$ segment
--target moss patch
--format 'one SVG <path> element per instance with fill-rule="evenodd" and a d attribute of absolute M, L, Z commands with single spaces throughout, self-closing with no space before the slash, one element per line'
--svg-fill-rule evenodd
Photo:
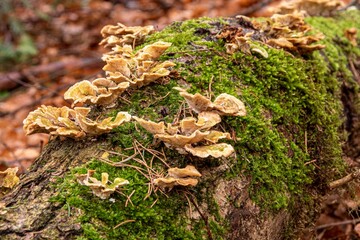
<path fill-rule="evenodd" d="M 355 50 L 342 36 L 344 28 L 350 27 L 355 17 L 359 25 L 359 13 L 345 13 L 337 19 L 315 18 L 307 19 L 311 24 L 328 36 L 323 42 L 326 46 L 325 50 L 300 58 L 283 51 L 260 45 L 270 54 L 267 59 L 256 56 L 248 56 L 239 52 L 232 55 L 226 55 L 223 41 L 218 41 L 211 32 L 226 24 L 226 19 L 217 20 L 207 18 L 179 23 L 175 23 L 162 31 L 148 37 L 146 44 L 160 40 L 174 43 L 160 60 L 174 60 L 178 74 L 174 74 L 163 83 L 154 84 L 132 92 L 126 97 L 130 103 L 120 103 L 119 110 L 129 112 L 134 115 L 157 121 L 172 122 L 183 100 L 171 87 L 189 85 L 190 91 L 215 96 L 225 92 L 237 96 L 245 103 L 248 113 L 247 117 L 224 117 L 222 125 L 226 130 L 234 134 L 236 141 L 229 141 L 235 146 L 237 159 L 226 173 L 227 178 L 234 178 L 244 174 L 251 178 L 250 196 L 261 208 L 276 211 L 293 206 L 296 202 L 310 199 L 309 192 L 315 190 L 319 193 L 326 188 L 327 182 L 340 175 L 344 170 L 341 158 L 341 149 L 338 129 L 341 124 L 342 109 L 339 98 L 340 88 L 339 75 L 345 81 L 352 82 L 352 77 L 346 66 L 346 56 L 350 51 L 359 56 L 359 49 Z M 67 203 L 72 209 L 81 209 L 82 217 L 78 220 L 82 223 L 85 239 L 200 239 L 206 237 L 206 225 L 201 219 L 192 222 L 183 216 L 187 208 L 186 197 L 175 190 L 166 197 L 161 194 L 154 195 L 143 201 L 147 191 L 147 179 L 132 168 L 116 168 L 95 160 L 86 165 L 75 169 L 65 179 L 57 200 Z M 127 123 L 108 135 L 108 139 L 125 154 L 130 156 L 133 152 L 127 148 L 132 147 L 133 139 L 150 148 L 164 150 L 169 162 L 172 166 L 183 166 L 191 162 L 205 168 L 211 164 L 210 162 L 200 163 L 154 143 L 151 135 L 133 123 Z M 101 172 L 108 172 L 111 178 L 120 177 L 130 180 L 130 185 L 125 188 L 124 193 L 128 195 L 135 189 L 132 199 L 133 205 L 124 206 L 126 198 L 118 194 L 114 194 L 115 203 L 94 198 L 89 189 L 76 183 L 74 173 L 86 173 L 86 169 L 96 169 L 99 178 Z M 227 230 L 227 222 L 220 217 L 218 209 L 212 197 L 212 190 L 206 182 L 190 191 L 196 196 L 199 203 L 206 202 L 209 206 L 209 227 L 216 237 L 221 239 Z M 154 167 L 160 170 L 164 166 L 159 162 L 155 162 Z M 118 224 L 127 220 L 136 220 L 115 228 Z M 144 153 L 145 158 L 150 161 L 151 155 Z M 111 159 L 119 162 L 120 157 Z M 157 198 L 157 203 L 150 207 Z"/>

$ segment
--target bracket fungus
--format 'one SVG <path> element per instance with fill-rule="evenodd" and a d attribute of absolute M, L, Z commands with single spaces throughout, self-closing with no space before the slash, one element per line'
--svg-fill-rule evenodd
<path fill-rule="evenodd" d="M 65 92 L 64 97 L 65 100 L 69 100 L 73 101 L 72 106 L 76 105 L 78 103 L 90 104 L 103 105 L 108 105 L 113 104 L 116 99 L 129 87 L 129 83 L 125 82 L 117 84 L 116 83 L 105 78 L 99 78 L 91 82 L 87 80 L 80 81 L 72 86 Z"/>
<path fill-rule="evenodd" d="M 168 171 L 168 176 L 164 178 L 158 178 L 153 180 L 154 184 L 162 188 L 167 188 L 171 190 L 174 186 L 196 186 L 198 182 L 198 181 L 197 177 L 201 177 L 201 174 L 194 166 L 188 165 L 184 168 L 169 168 Z"/>
<path fill-rule="evenodd" d="M 20 180 L 19 179 L 16 174 L 18 170 L 18 167 L 13 167 L 15 168 L 9 168 L 4 171 L 0 171 L 0 187 L 7 188 L 11 189 L 12 188 L 17 184 L 18 184 Z"/>
<path fill-rule="evenodd" d="M 154 135 L 154 138 L 161 140 L 167 147 L 174 148 L 180 153 L 183 154 L 191 153 L 192 155 L 204 158 L 211 156 L 214 157 L 228 157 L 235 151 L 231 145 L 225 143 L 217 144 L 220 139 L 230 139 L 230 134 L 210 129 L 222 121 L 220 115 L 241 116 L 247 115 L 244 104 L 236 98 L 228 94 L 222 93 L 224 94 L 219 95 L 213 103 L 205 97 L 199 94 L 192 95 L 180 88 L 176 88 L 187 101 L 191 108 L 198 112 L 200 112 L 197 119 L 193 117 L 187 117 L 183 119 L 176 125 L 167 124 L 166 126 L 164 122 L 157 123 L 152 121 L 147 121 L 141 118 L 133 117 L 141 126 Z M 192 147 L 192 144 L 200 146 Z"/>
<path fill-rule="evenodd" d="M 294 12 L 296 13 L 282 15 L 280 14 L 275 14 L 266 22 L 258 25 L 257 27 L 267 34 L 270 38 L 265 42 L 269 45 L 275 47 L 283 48 L 289 51 L 293 51 L 298 52 L 301 54 L 310 52 L 324 48 L 325 46 L 321 44 L 312 44 L 324 38 L 323 34 L 307 35 L 305 34 L 312 28 L 305 23 L 303 13 L 299 12 Z"/>
<path fill-rule="evenodd" d="M 170 74 L 169 67 L 176 65 L 169 61 L 160 62 L 156 60 L 171 46 L 171 43 L 159 41 L 144 47 L 135 53 L 133 47 L 138 44 L 143 42 L 145 36 L 153 32 L 154 26 L 138 27 L 127 27 L 119 23 L 118 25 L 109 25 L 104 27 L 101 32 L 105 39 L 100 44 L 112 47 L 112 51 L 103 55 L 103 60 L 107 62 L 103 69 L 108 77 L 104 78 L 98 78 L 91 82 L 87 80 L 80 81 L 68 89 L 64 95 L 64 99 L 72 101 L 72 108 L 64 107 L 59 108 L 48 106 L 42 106 L 30 113 L 24 121 L 24 129 L 27 135 L 38 133 L 46 133 L 79 139 L 88 135 L 92 136 L 106 133 L 123 123 L 131 120 L 131 116 L 125 112 L 119 112 L 115 118 L 106 118 L 100 121 L 91 120 L 88 116 L 91 108 L 83 107 L 74 107 L 78 103 L 93 105 L 104 105 L 108 107 L 113 105 L 118 97 L 126 90 L 131 87 L 141 87 Z"/>
<path fill-rule="evenodd" d="M 189 152 L 193 155 L 202 158 L 206 158 L 210 156 L 215 157 L 213 158 L 228 157 L 234 153 L 234 149 L 231 145 L 224 143 L 218 143 L 220 144 L 216 144 L 204 146 L 193 147 L 190 145 L 185 145 L 185 150 Z"/>
<path fill-rule="evenodd" d="M 180 91 L 180 95 L 185 98 L 186 102 L 187 102 L 191 109 L 198 113 L 206 111 L 214 111 L 220 115 L 231 116 L 246 116 L 246 111 L 244 103 L 235 97 L 226 93 L 221 94 L 212 102 L 207 98 L 198 93 L 194 94 L 189 94 L 184 89 L 177 87 L 173 88 Z"/>
<path fill-rule="evenodd" d="M 355 27 L 351 27 L 353 28 L 346 29 L 345 34 L 345 36 L 350 42 L 353 46 L 357 46 L 357 29 Z"/>
<path fill-rule="evenodd" d="M 159 62 L 157 60 L 171 45 L 171 43 L 159 41 L 152 44 L 148 45 L 134 53 L 131 52 L 129 46 L 127 46 L 127 50 L 125 56 L 123 50 L 125 48 L 114 48 L 110 55 L 106 55 L 103 59 L 107 62 L 103 69 L 106 73 L 108 77 L 107 78 L 117 83 L 125 82 L 129 82 L 131 87 L 136 87 L 138 88 L 149 84 L 160 78 L 170 74 L 168 68 L 174 66 L 175 64 L 169 61 Z M 118 49 L 121 52 L 117 52 Z"/>
<path fill-rule="evenodd" d="M 76 114 L 76 121 L 77 123 L 86 134 L 91 135 L 100 135 L 109 132 L 116 127 L 120 126 L 121 125 L 126 122 L 129 122 L 131 119 L 131 115 L 126 112 L 118 112 L 114 120 L 111 116 L 100 121 L 94 121 L 88 118 L 87 116 L 90 111 L 90 108 L 79 107 L 75 107 L 74 110 Z"/>
<path fill-rule="evenodd" d="M 236 52 L 236 51 L 240 51 L 248 55 L 251 55 L 252 53 L 256 53 L 260 54 L 263 58 L 268 58 L 268 54 L 266 50 L 261 47 L 254 44 L 255 40 L 257 43 L 258 41 L 252 38 L 255 32 L 253 31 L 244 32 L 241 28 L 227 27 L 225 27 L 216 37 L 220 39 L 224 39 L 226 42 L 225 46 L 227 54 L 232 54 Z"/>
<path fill-rule="evenodd" d="M 91 108 L 79 107 L 72 109 L 64 106 L 60 108 L 43 105 L 34 111 L 29 113 L 28 117 L 23 122 L 25 131 L 27 135 L 38 133 L 48 133 L 52 135 L 56 135 L 70 137 L 76 139 L 82 138 L 88 135 L 92 136 L 106 133 L 125 122 L 131 121 L 131 115 L 125 112 L 119 112 L 113 121 L 112 117 L 106 118 L 99 122 L 91 120 L 87 116 Z"/>
<path fill-rule="evenodd" d="M 74 120 L 76 116 L 75 111 L 65 106 L 60 108 L 51 106 L 42 105 L 42 106 L 35 110 L 29 113 L 27 117 L 23 122 L 23 127 L 27 135 L 30 135 L 36 133 L 48 133 L 54 135 L 65 136 L 75 138 L 80 138 L 85 136 L 85 134 Z"/>
<path fill-rule="evenodd" d="M 119 188 L 125 185 L 129 184 L 129 181 L 125 179 L 121 178 L 115 178 L 112 184 L 108 184 L 108 177 L 109 177 L 108 173 L 102 173 L 101 176 L 101 181 L 97 180 L 96 178 L 92 177 L 95 172 L 94 170 L 88 170 L 87 174 L 81 174 L 77 176 L 77 180 L 79 184 L 84 185 L 90 187 L 94 195 L 102 199 L 106 199 L 109 198 L 112 193 Z"/>
<path fill-rule="evenodd" d="M 154 32 L 154 27 L 150 25 L 142 27 L 140 26 L 128 27 L 120 23 L 116 25 L 107 25 L 102 28 L 101 32 L 103 39 L 100 43 L 100 45 L 104 45 L 106 47 L 112 47 L 116 45 L 122 46 L 126 44 L 131 45 L 136 45 L 141 44 L 144 40 L 146 36 Z"/>

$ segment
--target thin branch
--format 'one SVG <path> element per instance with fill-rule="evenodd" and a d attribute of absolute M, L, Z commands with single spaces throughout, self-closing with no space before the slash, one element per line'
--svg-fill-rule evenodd
<path fill-rule="evenodd" d="M 349 224 L 356 224 L 360 222 L 360 218 L 356 218 L 358 219 L 349 220 L 338 222 L 326 224 L 318 226 L 314 229 L 318 230 L 324 229 L 327 228 L 337 226 Z"/>
<path fill-rule="evenodd" d="M 354 172 L 340 179 L 334 181 L 329 184 L 329 186 L 332 190 L 333 189 L 337 188 L 346 184 L 354 179 L 360 178 L 360 169 L 359 169 Z"/>
<path fill-rule="evenodd" d="M 133 220 L 129 219 L 131 220 L 126 220 L 115 226 L 113 229 L 115 229 L 121 226 L 122 225 L 127 224 L 125 223 L 135 222 L 135 220 Z"/>
<path fill-rule="evenodd" d="M 212 234 L 210 228 L 208 221 L 208 217 L 203 214 L 198 206 L 192 197 L 189 197 L 189 199 L 199 213 L 202 219 L 204 220 L 208 236 L 208 238 L 209 240 L 213 240 Z"/>

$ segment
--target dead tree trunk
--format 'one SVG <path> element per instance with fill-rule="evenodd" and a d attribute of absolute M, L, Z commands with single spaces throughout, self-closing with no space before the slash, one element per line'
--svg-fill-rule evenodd
<path fill-rule="evenodd" d="M 202 19 L 173 24 L 161 32 L 148 37 L 145 44 L 161 40 L 173 43 L 162 59 L 177 63 L 170 77 L 141 89 L 130 91 L 122 96 L 116 110 L 129 112 L 134 115 L 157 121 L 171 122 L 191 112 L 184 110 L 185 103 L 172 88 L 177 86 L 191 87 L 191 91 L 214 97 L 222 93 L 234 94 L 245 103 L 248 115 L 244 117 L 227 117 L 219 128 L 230 133 L 232 137 L 228 142 L 235 147 L 236 155 L 225 159 L 202 159 L 181 154 L 153 140 L 153 136 L 132 122 L 106 135 L 81 141 L 52 139 L 26 175 L 22 176 L 20 184 L 0 200 L 3 204 L 0 214 L 0 239 L 227 239 L 295 239 L 309 228 L 318 214 L 320 200 L 329 190 L 328 183 L 347 174 L 341 158 L 347 154 L 355 159 L 359 157 L 359 64 L 360 58 L 359 49 L 344 37 L 344 32 L 351 27 L 360 26 L 360 14 L 356 11 L 348 11 L 333 18 L 312 18 L 308 19 L 314 30 L 322 32 L 326 38 L 321 42 L 326 48 L 302 56 L 298 53 L 269 47 L 262 42 L 269 37 L 244 19 Z M 166 172 L 165 161 L 170 167 L 195 165 L 202 175 L 197 186 L 193 188 L 175 188 L 169 192 L 156 191 L 147 196 L 150 180 L 133 168 L 111 166 L 100 159 L 105 150 L 109 152 L 114 162 L 126 159 L 130 165 L 141 167 L 134 159 L 141 159 L 160 174 Z M 85 173 L 87 169 L 110 173 L 110 181 L 116 177 L 126 178 L 131 183 L 119 193 L 114 193 L 110 200 L 102 200 L 93 195 L 87 187 L 76 183 L 76 174 Z M 253 31 L 248 51 L 227 54 L 224 45 L 232 36 Z M 346 151 L 342 152 L 340 143 L 347 140 Z M 344 130 L 350 132 L 349 139 L 342 139 Z M 226 34 L 224 41 L 216 37 L 219 33 Z M 105 109 L 96 109 L 102 114 Z M 144 174 L 151 178 L 155 176 Z"/>

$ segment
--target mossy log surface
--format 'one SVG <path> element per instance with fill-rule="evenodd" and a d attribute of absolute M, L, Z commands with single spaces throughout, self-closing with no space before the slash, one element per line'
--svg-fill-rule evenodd
<path fill-rule="evenodd" d="M 346 168 L 342 160 L 343 155 L 357 159 L 360 151 L 359 134 L 359 96 L 358 92 L 360 60 L 360 49 L 352 45 L 344 35 L 346 29 L 360 26 L 360 15 L 358 11 L 347 11 L 331 18 L 315 17 L 307 19 L 314 32 L 321 32 L 327 37 L 321 42 L 327 48 L 304 56 L 269 47 L 259 42 L 253 42 L 267 51 L 268 59 L 256 54 L 248 55 L 238 52 L 232 55 L 226 54 L 224 42 L 214 37 L 226 24 L 251 29 L 249 22 L 232 19 L 212 19 L 206 18 L 175 23 L 161 31 L 149 36 L 144 44 L 149 44 L 159 40 L 173 43 L 160 60 L 172 60 L 176 65 L 170 76 L 146 87 L 130 91 L 123 95 L 115 109 L 109 110 L 97 109 L 99 114 L 114 116 L 119 111 L 127 111 L 133 115 L 156 121 L 172 122 L 185 106 L 184 101 L 172 87 L 188 87 L 191 94 L 196 92 L 213 97 L 225 92 L 236 96 L 245 103 L 248 114 L 244 117 L 224 117 L 220 127 L 231 133 L 233 140 L 226 141 L 236 148 L 236 155 L 227 159 L 203 159 L 182 155 L 154 140 L 152 135 L 133 122 L 122 125 L 109 134 L 81 141 L 52 139 L 17 187 L 1 199 L 5 205 L 0 212 L 0 239 L 295 239 L 311 226 L 318 214 L 320 199 L 329 191 L 328 183 L 346 174 Z M 130 167 L 115 167 L 101 161 L 101 156 L 104 151 L 116 152 L 109 159 L 115 162 L 122 160 L 121 156 L 133 156 L 135 147 L 141 145 L 149 149 L 153 149 L 159 152 L 156 156 L 143 149 L 137 157 L 143 157 L 151 167 L 160 172 L 165 172 L 164 164 L 157 157 L 163 158 L 171 166 L 183 167 L 189 164 L 195 165 L 203 176 L 195 188 L 175 188 L 165 194 L 158 191 L 146 198 L 149 180 L 135 169 Z M 131 183 L 122 190 L 123 194 L 114 193 L 110 200 L 102 200 L 93 195 L 90 189 L 76 183 L 76 174 L 86 173 L 87 169 L 95 169 L 98 180 L 102 172 L 108 172 L 111 180 L 117 177 L 128 179 Z M 129 164 L 137 165 L 136 161 L 129 160 Z"/>

